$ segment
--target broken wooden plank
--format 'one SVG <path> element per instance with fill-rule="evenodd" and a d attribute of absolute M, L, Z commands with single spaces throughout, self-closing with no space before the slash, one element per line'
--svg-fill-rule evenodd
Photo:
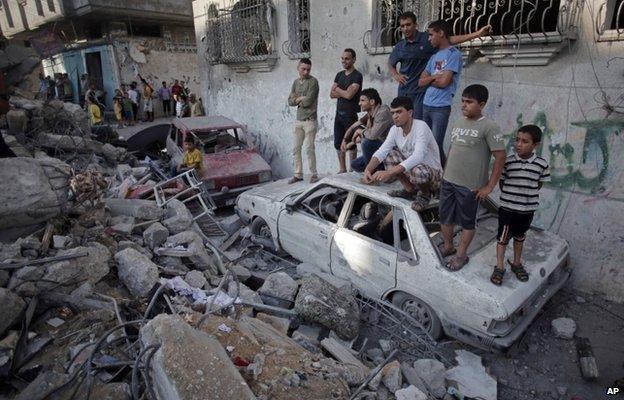
<path fill-rule="evenodd" d="M 358 359 L 354 356 L 352 352 L 333 338 L 326 338 L 321 341 L 321 346 L 327 351 L 335 358 L 339 361 L 345 364 L 349 364 L 357 366 L 363 369 L 366 373 L 366 374 L 370 373 L 370 369 L 366 366 Z"/>
<path fill-rule="evenodd" d="M 48 257 L 35 260 L 31 260 L 14 263 L 6 263 L 0 264 L 0 270 L 11 269 L 17 269 L 26 266 L 31 266 L 43 264 L 51 262 L 63 261 L 86 256 L 90 253 L 85 250 L 72 254 L 58 256 Z"/>
<path fill-rule="evenodd" d="M 49 221 L 48 221 L 45 228 L 41 243 L 42 243 L 41 252 L 42 256 L 43 255 L 47 254 L 48 251 L 51 243 L 55 228 L 54 224 L 53 224 Z"/>

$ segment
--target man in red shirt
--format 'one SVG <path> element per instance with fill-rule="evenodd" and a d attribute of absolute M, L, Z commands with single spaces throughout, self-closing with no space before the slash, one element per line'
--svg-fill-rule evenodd
<path fill-rule="evenodd" d="M 173 96 L 176 96 L 180 94 L 182 89 L 183 88 L 179 85 L 179 81 L 177 79 L 173 81 L 175 82 L 174 83 L 171 87 L 171 92 Z"/>

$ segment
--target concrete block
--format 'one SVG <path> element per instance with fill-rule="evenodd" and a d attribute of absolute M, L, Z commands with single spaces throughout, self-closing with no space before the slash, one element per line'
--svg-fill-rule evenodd
<path fill-rule="evenodd" d="M 485 400 L 497 400 L 497 382 L 485 369 L 479 356 L 464 350 L 457 350 L 456 353 L 457 366 L 448 370 L 445 375 L 447 386 L 452 386 L 459 390 L 464 396 L 472 398 L 481 398 Z"/>
<path fill-rule="evenodd" d="M 553 320 L 552 320 L 551 324 L 552 330 L 555 336 L 560 338 L 569 340 L 574 338 L 574 335 L 576 331 L 576 325 L 575 321 L 569 318 L 558 318 Z"/>
<path fill-rule="evenodd" d="M 426 400 L 428 399 L 427 395 L 413 385 L 411 385 L 406 388 L 398 390 L 395 393 L 396 400 Z"/>
<path fill-rule="evenodd" d="M 165 227 L 173 234 L 176 234 L 188 230 L 193 222 L 193 216 L 187 208 L 185 204 L 178 200 L 174 199 L 167 203 L 165 214 L 165 218 L 162 222 Z"/>
<path fill-rule="evenodd" d="M 190 270 L 186 275 L 184 279 L 184 281 L 190 285 L 190 286 L 201 289 L 207 284 L 207 280 L 203 273 L 201 271 L 197 270 Z"/>
<path fill-rule="evenodd" d="M 237 369 L 232 363 L 225 350 L 217 340 L 207 334 L 192 328 L 181 317 L 169 315 L 160 314 L 140 330 L 140 339 L 144 347 L 155 344 L 161 345 L 152 358 L 151 369 L 154 389 L 159 399 L 176 400 L 202 400 L 206 399 L 223 400 L 237 399 L 244 400 L 256 399 Z"/>
<path fill-rule="evenodd" d="M 275 328 L 276 330 L 285 335 L 287 334 L 290 326 L 290 320 L 286 318 L 283 318 L 275 316 L 260 312 L 261 313 L 257 313 L 256 318 L 257 318 Z"/>
<path fill-rule="evenodd" d="M 22 298 L 8 289 L 0 288 L 0 304 L 2 305 L 0 308 L 0 338 L 7 329 L 17 322 L 21 314 L 27 305 Z"/>
<path fill-rule="evenodd" d="M 136 199 L 127 199 L 109 198 L 105 200 L 105 205 L 111 210 L 111 216 L 121 216 L 119 215 L 129 216 L 145 220 L 154 220 L 161 219 L 165 214 L 165 210 L 157 206 L 156 201 Z"/>
<path fill-rule="evenodd" d="M 285 300 L 288 303 L 294 301 L 298 286 L 296 282 L 287 274 L 284 272 L 278 272 L 269 274 L 261 288 L 258 291 L 266 304 L 275 305 L 281 305 L 281 300 Z"/>
<path fill-rule="evenodd" d="M 145 244 L 152 250 L 157 247 L 163 244 L 167 239 L 169 235 L 168 229 L 164 227 L 161 223 L 156 222 L 151 225 L 143 232 L 143 236 Z"/>
<path fill-rule="evenodd" d="M 145 297 L 156 283 L 158 282 L 159 274 L 157 266 L 144 255 L 130 247 L 115 254 L 115 259 L 117 263 L 119 277 L 123 284 L 128 288 L 132 295 L 139 297 Z"/>

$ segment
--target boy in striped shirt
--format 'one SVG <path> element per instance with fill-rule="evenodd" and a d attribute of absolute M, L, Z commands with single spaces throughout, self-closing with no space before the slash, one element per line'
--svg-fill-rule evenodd
<path fill-rule="evenodd" d="M 539 204 L 539 192 L 543 183 L 550 180 L 549 167 L 548 162 L 535 154 L 535 150 L 541 141 L 542 133 L 541 129 L 534 125 L 527 125 L 520 127 L 516 135 L 515 148 L 516 152 L 507 157 L 499 183 L 501 192 L 500 199 L 497 253 L 497 264 L 491 276 L 491 282 L 501 286 L 505 270 L 504 260 L 506 247 L 511 237 L 514 239 L 513 250 L 513 261 L 507 260 L 513 272 L 519 281 L 526 282 L 529 278 L 528 274 L 521 261 L 521 256 L 526 233 L 530 227 L 534 214 Z"/>

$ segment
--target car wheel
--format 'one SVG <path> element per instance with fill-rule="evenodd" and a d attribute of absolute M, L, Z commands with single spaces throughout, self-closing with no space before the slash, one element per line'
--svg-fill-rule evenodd
<path fill-rule="evenodd" d="M 435 340 L 440 339 L 443 333 L 442 328 L 441 321 L 431 307 L 420 299 L 406 293 L 399 292 L 394 295 L 391 302 L 397 307 L 411 316 L 419 322 L 420 322 L 426 332 Z"/>
<path fill-rule="evenodd" d="M 255 235 L 261 237 L 267 238 L 272 240 L 272 235 L 269 227 L 265 220 L 259 217 L 255 218 L 250 226 L 250 232 Z"/>

